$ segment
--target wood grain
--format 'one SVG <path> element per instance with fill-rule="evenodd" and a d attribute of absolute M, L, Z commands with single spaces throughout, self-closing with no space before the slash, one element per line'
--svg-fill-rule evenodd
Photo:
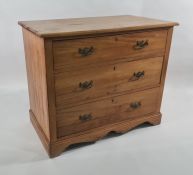
<path fill-rule="evenodd" d="M 72 144 L 83 142 L 93 142 L 105 136 L 110 132 L 124 133 L 133 128 L 145 122 L 155 125 L 161 123 L 161 115 L 160 110 L 163 93 L 173 29 L 177 23 L 132 16 L 118 16 L 116 17 L 102 17 L 79 19 L 48 20 L 20 22 L 19 23 L 23 28 L 23 33 L 27 72 L 30 103 L 30 119 L 44 146 L 50 157 L 54 157 L 58 155 Z M 144 72 L 144 76 L 136 80 L 133 75 L 139 72 Z M 85 88 L 82 83 L 92 80 L 91 86 Z M 138 43 L 137 50 L 135 44 Z"/>
<path fill-rule="evenodd" d="M 39 123 L 39 125 L 45 134 L 48 140 L 50 139 L 49 120 L 48 108 L 47 101 L 48 101 L 47 96 L 47 87 L 46 76 L 45 58 L 44 45 L 44 41 L 43 39 L 38 37 L 32 33 L 23 28 L 23 34 L 25 53 L 27 71 L 28 83 L 30 106 L 31 111 L 35 114 L 37 122 Z"/>
<path fill-rule="evenodd" d="M 50 147 L 51 143 L 50 145 L 50 140 L 47 139 L 47 136 L 46 136 L 44 131 L 43 131 L 41 126 L 40 126 L 38 121 L 37 120 L 38 117 L 36 116 L 35 115 L 32 111 L 33 110 L 29 110 L 30 118 L 30 120 L 32 124 L 33 125 L 35 130 L 39 137 L 45 149 L 49 154 L 50 150 Z"/>
<path fill-rule="evenodd" d="M 125 119 L 129 119 L 134 118 L 155 112 L 157 108 L 158 92 L 160 88 L 155 88 L 143 91 L 135 93 L 123 95 L 92 103 L 85 104 L 66 109 L 64 108 L 57 112 L 57 121 L 58 133 L 58 137 L 64 136 L 90 129 L 117 122 Z M 90 114 L 93 116 L 91 120 L 87 121 L 82 121 L 79 119 L 79 115 Z M 140 107 L 135 109 L 131 107 L 131 103 L 140 103 Z"/>
<path fill-rule="evenodd" d="M 167 39 L 165 52 L 163 65 L 162 69 L 162 73 L 160 87 L 159 98 L 158 102 L 159 100 L 159 104 L 157 110 L 158 111 L 160 111 L 162 99 L 163 95 L 165 82 L 167 69 L 169 57 L 170 50 L 172 38 L 173 30 L 173 28 L 171 28 L 168 30 Z"/>
<path fill-rule="evenodd" d="M 70 136 L 63 137 L 56 142 L 52 145 L 50 150 L 49 155 L 51 158 L 55 157 L 59 155 L 69 146 L 76 143 L 89 142 L 94 142 L 104 137 L 109 133 L 113 131 L 113 132 L 120 133 L 125 133 L 130 130 L 144 123 L 148 123 L 153 125 L 157 125 L 160 124 L 161 120 L 161 113 L 154 113 L 156 114 L 151 114 L 147 115 L 137 118 L 133 119 L 125 120 L 124 121 L 106 125 L 106 126 L 101 127 L 92 129 L 81 133 L 75 134 L 73 134 Z"/>
<path fill-rule="evenodd" d="M 46 20 L 26 21 L 22 21 L 18 22 L 21 26 L 41 37 L 62 37 L 69 36 L 86 35 L 90 34 L 107 33 L 120 32 L 138 30 L 158 28 L 165 27 L 169 27 L 173 26 L 178 25 L 178 23 L 165 21 L 161 20 L 147 18 L 128 15 L 123 15 L 121 16 L 117 16 L 95 17 L 82 18 L 66 19 L 62 19 Z"/>
<path fill-rule="evenodd" d="M 122 61 L 130 61 L 143 58 L 164 56 L 164 54 L 167 34 L 167 30 L 160 30 L 158 31 L 150 31 L 135 33 L 120 35 L 101 37 L 90 38 L 70 40 L 54 41 L 53 44 L 54 62 L 54 66 L 55 72 L 66 71 L 72 71 L 82 69 L 86 69 L 92 67 L 97 67 L 110 64 L 116 63 Z M 90 55 L 83 57 L 79 53 L 79 49 L 86 47 L 88 48 L 93 47 L 95 51 Z M 136 50 L 134 47 L 137 41 L 143 41 L 148 40 L 149 45 L 145 48 Z"/>
<path fill-rule="evenodd" d="M 104 137 L 109 133 L 113 131 L 113 132 L 120 133 L 125 133 L 130 130 L 144 123 L 148 123 L 153 125 L 157 125 L 160 124 L 161 120 L 161 113 L 158 113 L 146 115 L 135 119 L 131 119 L 120 122 L 119 122 L 112 124 L 108 124 L 108 125 L 82 132 L 81 133 L 73 134 L 70 136 L 63 137 L 59 139 L 55 142 L 51 143 L 47 140 L 46 141 L 46 137 L 41 129 L 38 124 L 35 115 L 30 110 L 30 118 L 33 125 L 36 131 L 50 158 L 53 158 L 59 155 L 67 148 L 71 145 L 73 144 L 85 142 L 94 142 Z"/>
<path fill-rule="evenodd" d="M 114 96 L 118 94 L 122 93 L 126 91 L 136 91 L 141 88 L 147 88 L 151 87 L 158 86 L 160 82 L 163 58 L 161 56 L 156 58 L 150 58 L 136 61 L 128 62 L 122 62 L 122 63 L 105 66 L 101 66 L 96 68 L 90 68 L 81 70 L 66 72 L 55 73 L 56 106 L 57 110 L 64 109 L 74 106 L 90 102 L 100 98 Z M 82 83 L 86 81 L 93 81 L 93 86 L 88 89 L 83 89 L 79 87 L 79 83 Z M 144 77 L 137 79 L 135 78 L 134 74 L 139 72 L 144 72 Z"/>
<path fill-rule="evenodd" d="M 54 64 L 52 48 L 52 40 L 48 39 L 46 39 L 44 40 L 45 54 L 45 58 L 46 74 L 43 76 L 46 76 L 47 90 L 47 97 L 48 101 L 47 101 L 49 117 L 49 121 L 50 135 L 51 142 L 53 142 L 57 140 L 56 125 L 56 110 L 55 105 L 56 107 L 55 100 L 55 86 L 54 71 L 53 67 Z"/>

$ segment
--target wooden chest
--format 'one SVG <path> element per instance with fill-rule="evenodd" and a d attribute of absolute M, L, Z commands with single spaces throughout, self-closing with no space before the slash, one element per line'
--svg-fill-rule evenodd
<path fill-rule="evenodd" d="M 112 17 L 101 17 L 73 19 L 46 20 L 34 21 L 23 21 L 19 23 L 22 27 L 24 42 L 28 81 L 30 104 L 30 118 L 42 142 L 50 157 L 57 156 L 70 145 L 75 143 L 96 141 L 111 132 L 123 133 L 143 123 L 149 123 L 153 125 L 159 124 L 161 120 L 161 116 L 160 109 L 166 72 L 171 41 L 173 28 L 178 23 L 156 20 L 147 18 L 132 16 L 116 16 Z"/>

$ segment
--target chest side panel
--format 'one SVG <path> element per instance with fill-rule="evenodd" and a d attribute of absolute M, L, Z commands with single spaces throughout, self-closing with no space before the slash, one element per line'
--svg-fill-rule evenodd
<path fill-rule="evenodd" d="M 29 92 L 30 106 L 30 110 L 36 118 L 37 122 L 43 131 L 47 138 L 48 139 L 50 139 L 49 130 L 49 124 L 47 96 L 46 72 L 45 62 L 44 45 L 44 41 L 43 39 L 38 37 L 25 29 L 23 29 L 24 46 L 25 50 L 26 65 L 27 69 L 28 86 Z"/>

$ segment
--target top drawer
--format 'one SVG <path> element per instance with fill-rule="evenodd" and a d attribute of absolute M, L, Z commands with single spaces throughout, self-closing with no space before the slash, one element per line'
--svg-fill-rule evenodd
<path fill-rule="evenodd" d="M 53 41 L 54 66 L 55 71 L 59 70 L 66 71 L 70 71 L 93 66 L 97 66 L 102 65 L 119 62 L 122 60 L 134 60 L 143 58 L 152 57 L 163 56 L 165 49 L 166 40 L 167 34 L 167 30 L 157 30 L 153 31 L 149 31 L 118 35 L 110 36 L 96 37 L 80 39 L 63 40 Z"/>

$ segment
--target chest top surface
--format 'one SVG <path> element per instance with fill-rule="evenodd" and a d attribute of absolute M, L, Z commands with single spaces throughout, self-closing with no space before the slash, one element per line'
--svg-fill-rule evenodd
<path fill-rule="evenodd" d="M 167 27 L 171 27 L 177 25 L 179 23 L 166 21 L 142 17 L 133 16 L 129 15 L 124 15 L 122 16 L 117 16 L 95 17 L 80 18 L 64 19 L 57 19 L 47 20 L 25 21 L 21 21 L 17 22 L 23 27 L 41 37 L 61 37 L 70 36 L 94 34 L 110 33 L 117 32 L 129 31 L 138 30 L 149 29 Z"/>

